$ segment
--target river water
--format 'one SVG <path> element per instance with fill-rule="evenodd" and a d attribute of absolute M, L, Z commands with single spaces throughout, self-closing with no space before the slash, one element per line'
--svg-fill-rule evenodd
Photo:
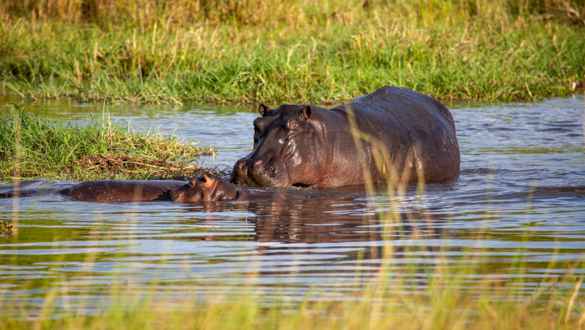
<path fill-rule="evenodd" d="M 408 286 L 410 290 L 423 290 L 425 277 L 439 267 L 446 269 L 466 268 L 481 259 L 486 266 L 474 281 L 493 276 L 494 280 L 505 281 L 515 273 L 512 268 L 521 266 L 525 281 L 515 289 L 518 296 L 530 295 L 542 280 L 551 274 L 584 274 L 578 263 L 585 258 L 585 146 L 583 121 L 585 110 L 583 95 L 529 103 L 474 104 L 464 103 L 448 104 L 455 118 L 462 157 L 462 176 L 457 180 L 409 185 L 399 196 L 389 195 L 387 185 L 379 184 L 373 193 L 367 194 L 359 187 L 312 191 L 317 197 L 311 200 L 235 202 L 221 202 L 204 205 L 163 202 L 128 204 L 101 204 L 66 201 L 40 197 L 22 198 L 17 205 L 10 199 L 0 199 L 0 219 L 12 219 L 17 208 L 20 231 L 16 236 L 0 236 L 0 305 L 18 305 L 31 316 L 38 312 L 48 291 L 59 290 L 56 303 L 63 308 L 79 308 L 82 303 L 91 309 L 99 301 L 107 300 L 111 285 L 131 286 L 135 292 L 168 297 L 182 297 L 187 294 L 203 298 L 246 291 L 243 284 L 253 283 L 265 302 L 284 296 L 291 301 L 305 300 L 307 292 L 326 299 L 346 300 L 375 277 L 382 267 L 390 274 L 400 274 L 406 267 L 422 274 L 420 280 Z M 151 106 L 105 105 L 113 119 L 138 130 L 157 129 L 166 134 L 174 133 L 215 149 L 217 158 L 205 157 L 203 163 L 228 170 L 237 159 L 250 152 L 253 144 L 252 120 L 256 117 L 254 106 Z M 28 112 L 77 121 L 102 112 L 102 105 L 59 101 L 24 102 L 19 99 L 3 100 L 26 105 Z M 384 246 L 393 246 L 394 254 L 384 254 Z"/>

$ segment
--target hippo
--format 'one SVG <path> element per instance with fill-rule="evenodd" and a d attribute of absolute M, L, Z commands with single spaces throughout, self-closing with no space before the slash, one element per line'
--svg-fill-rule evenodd
<path fill-rule="evenodd" d="M 64 196 L 68 196 L 71 200 L 102 203 L 125 202 L 162 201 L 171 201 L 170 192 L 186 183 L 182 181 L 166 180 L 96 180 L 79 183 L 69 188 L 61 189 L 57 193 Z"/>
<path fill-rule="evenodd" d="M 16 194 L 14 185 L 4 186 L 0 186 L 0 198 L 12 198 L 16 195 L 23 197 L 54 195 L 61 196 L 71 200 L 103 203 L 124 202 L 157 201 L 170 201 L 170 192 L 186 183 L 182 181 L 154 180 L 97 180 L 84 182 L 76 184 L 67 184 L 53 183 L 47 184 L 47 179 L 34 179 L 19 182 L 19 187 L 18 194 Z"/>
<path fill-rule="evenodd" d="M 460 155 L 454 120 L 448 108 L 439 101 L 429 96 L 404 88 L 385 86 L 372 93 L 357 98 L 343 105 L 328 109 L 307 105 L 283 105 L 273 110 L 261 103 L 258 110 L 261 116 L 254 120 L 254 148 L 251 153 L 237 161 L 234 166 L 230 183 L 269 187 L 289 187 L 293 186 L 332 187 L 351 185 L 362 185 L 370 181 L 392 180 L 401 182 L 453 179 L 458 178 L 460 173 Z"/>
<path fill-rule="evenodd" d="M 305 199 L 306 196 L 286 191 L 256 191 L 241 187 L 236 187 L 220 176 L 215 174 L 211 171 L 187 182 L 166 180 L 98 180 L 84 182 L 66 187 L 44 191 L 45 194 L 54 194 L 63 196 L 76 201 L 104 203 L 128 202 L 169 201 L 186 203 L 233 200 L 292 199 Z M 35 196 L 40 190 L 32 180 L 21 182 L 33 188 L 24 187 L 19 193 L 19 197 Z M 14 196 L 14 187 L 8 187 L 8 191 L 0 192 L 0 198 L 9 198 Z"/>
<path fill-rule="evenodd" d="M 273 200 L 292 199 L 307 199 L 309 196 L 294 192 L 289 190 L 279 191 L 258 191 L 239 186 L 235 186 L 230 183 L 218 175 L 211 174 L 205 175 L 205 174 L 196 179 L 193 179 L 187 183 L 169 192 L 170 200 L 177 202 L 186 202 L 190 203 L 197 202 L 215 201 L 236 200 L 244 201 L 269 199 Z"/>

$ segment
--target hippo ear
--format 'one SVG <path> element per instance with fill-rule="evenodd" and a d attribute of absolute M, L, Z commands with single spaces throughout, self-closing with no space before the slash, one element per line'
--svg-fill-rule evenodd
<path fill-rule="evenodd" d="M 262 117 L 265 117 L 268 113 L 270 110 L 270 108 L 263 103 L 260 103 L 258 110 Z"/>
<path fill-rule="evenodd" d="M 203 174 L 203 177 L 205 184 L 206 187 L 209 187 L 213 184 L 214 180 L 214 179 L 210 177 L 205 174 Z"/>
<path fill-rule="evenodd" d="M 195 188 L 197 181 L 196 179 L 193 179 L 189 181 L 189 187 L 191 188 Z"/>
<path fill-rule="evenodd" d="M 310 106 L 306 106 L 302 111 L 304 119 L 307 120 L 311 117 L 312 111 Z"/>

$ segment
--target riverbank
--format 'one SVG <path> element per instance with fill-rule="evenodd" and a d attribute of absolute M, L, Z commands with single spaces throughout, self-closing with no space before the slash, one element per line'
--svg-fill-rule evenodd
<path fill-rule="evenodd" d="M 0 179 L 10 181 L 35 178 L 47 178 L 65 180 L 79 180 L 84 181 L 102 179 L 170 179 L 185 180 L 196 176 L 204 170 L 192 161 L 206 151 L 186 141 L 182 141 L 174 136 L 165 136 L 152 130 L 145 133 L 134 132 L 129 126 L 125 128 L 116 123 L 112 123 L 108 115 L 104 114 L 100 117 L 90 118 L 83 124 L 48 119 L 29 115 L 12 106 L 8 105 L 2 108 L 0 119 Z"/>
<path fill-rule="evenodd" d="M 53 11 L 32 6 L 29 12 L 5 9 L 0 22 L 0 77 L 3 91 L 27 98 L 73 98 L 81 101 L 100 100 L 139 103 L 180 103 L 186 101 L 216 103 L 288 102 L 293 103 L 330 103 L 351 99 L 386 85 L 407 87 L 441 99 L 490 101 L 531 100 L 580 92 L 585 80 L 585 31 L 578 17 L 582 9 L 577 2 L 565 2 L 576 13 L 572 20 L 559 18 L 561 10 L 545 12 L 532 5 L 517 8 L 507 1 L 494 1 L 481 7 L 450 2 L 402 1 L 390 5 L 375 1 L 356 6 L 324 2 L 317 7 L 299 0 L 290 2 L 290 7 L 261 1 L 246 1 L 246 5 L 231 7 L 182 8 L 180 4 L 161 6 L 148 2 L 143 6 L 110 5 L 83 15 L 73 7 Z"/>

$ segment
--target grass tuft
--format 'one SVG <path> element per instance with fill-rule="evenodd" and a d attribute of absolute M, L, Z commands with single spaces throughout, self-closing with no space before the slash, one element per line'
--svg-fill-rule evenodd
<path fill-rule="evenodd" d="M 190 143 L 185 143 L 174 136 L 166 137 L 159 133 L 137 133 L 112 122 L 107 114 L 81 124 L 58 121 L 52 122 L 37 116 L 30 116 L 17 107 L 5 106 L 0 121 L 0 178 L 11 180 L 25 178 L 48 178 L 77 180 L 114 179 L 183 179 L 198 175 L 203 169 L 192 162 L 205 151 Z"/>

